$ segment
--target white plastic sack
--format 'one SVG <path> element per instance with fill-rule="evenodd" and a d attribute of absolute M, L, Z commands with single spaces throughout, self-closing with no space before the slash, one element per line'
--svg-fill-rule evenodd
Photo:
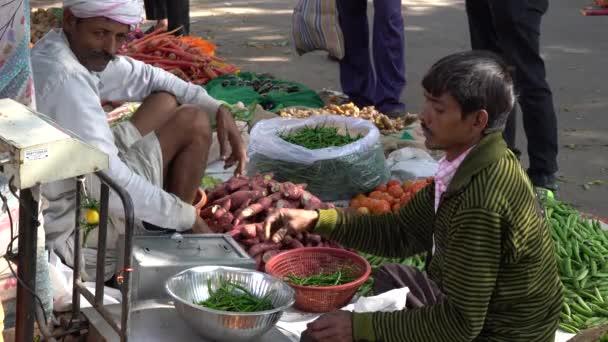
<path fill-rule="evenodd" d="M 390 312 L 404 310 L 406 307 L 406 301 L 408 293 L 410 292 L 408 287 L 404 287 L 402 288 L 394 289 L 376 296 L 366 297 L 361 297 L 354 303 L 343 308 L 343 310 L 352 311 L 357 313 L 376 312 Z"/>
<path fill-rule="evenodd" d="M 65 312 L 71 310 L 73 287 L 73 269 L 62 263 L 58 256 L 54 252 L 50 252 L 49 269 L 50 276 L 53 289 L 53 310 L 59 312 Z M 107 287 L 104 287 L 104 297 L 103 301 L 104 305 L 107 305 L 120 303 L 122 296 L 119 290 Z M 92 305 L 81 295 L 80 303 L 82 308 L 90 307 Z M 93 293 L 95 293 L 95 283 L 87 282 L 85 285 L 87 289 Z"/>
<path fill-rule="evenodd" d="M 288 181 L 308 184 L 308 190 L 323 200 L 328 201 L 350 199 L 357 194 L 370 191 L 378 185 L 388 180 L 389 173 L 387 169 L 378 129 L 370 122 L 363 119 L 330 115 L 321 115 L 304 119 L 290 118 L 280 118 L 264 120 L 255 125 L 251 131 L 248 153 L 250 159 L 248 174 L 265 173 L 271 172 L 278 181 Z M 310 127 L 325 126 L 338 128 L 339 133 L 353 136 L 362 135 L 359 140 L 344 146 L 310 150 L 304 147 L 286 142 L 278 135 L 303 128 Z"/>
<path fill-rule="evenodd" d="M 434 176 L 438 168 L 438 162 L 434 160 L 432 156 L 424 150 L 410 147 L 406 147 L 392 152 L 387 159 L 387 165 L 391 172 L 391 178 L 401 181 L 412 180 Z"/>
<path fill-rule="evenodd" d="M 332 115 L 320 115 L 304 119 L 292 118 L 278 118 L 261 121 L 251 131 L 249 150 L 249 155 L 260 154 L 276 159 L 310 165 L 319 160 L 335 159 L 347 155 L 368 151 L 380 142 L 380 132 L 371 122 L 362 119 Z M 290 144 L 278 136 L 279 133 L 287 132 L 306 127 L 324 126 L 338 127 L 340 134 L 349 133 L 352 137 L 361 134 L 365 136 L 359 140 L 346 146 L 311 150 L 301 146 Z"/>

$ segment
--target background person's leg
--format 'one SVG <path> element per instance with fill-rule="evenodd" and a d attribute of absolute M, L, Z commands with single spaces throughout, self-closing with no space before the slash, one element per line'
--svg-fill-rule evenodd
<path fill-rule="evenodd" d="M 367 0 L 337 0 L 340 25 L 343 34 L 345 47 L 345 56 L 340 62 L 340 79 L 342 90 L 357 106 L 361 107 L 373 105 L 373 98 L 375 86 L 375 82 L 371 62 L 369 50 L 369 32 L 367 14 Z"/>
<path fill-rule="evenodd" d="M 527 139 L 528 143 L 527 147 L 530 163 L 528 174 L 535 186 L 555 189 L 555 174 L 558 170 L 557 159 L 558 148 L 557 121 L 551 90 L 546 80 L 546 73 L 544 61 L 540 55 L 540 38 L 541 20 L 548 7 L 548 0 L 513 0 L 491 2 L 491 7 L 501 48 L 505 57 L 509 63 L 515 66 L 515 81 Z"/>
<path fill-rule="evenodd" d="M 471 46 L 473 50 L 485 50 L 493 52 L 499 55 L 504 55 L 498 44 L 498 37 L 494 25 L 494 18 L 489 4 L 490 0 L 467 0 L 465 4 L 467 13 Z M 503 135 L 506 142 L 510 149 L 519 155 L 519 151 L 515 148 L 516 132 L 516 128 L 517 106 L 515 106 L 512 111 L 507 122 Z"/>
<path fill-rule="evenodd" d="M 189 35 L 190 29 L 190 21 L 189 0 L 166 0 L 167 15 L 168 23 L 170 31 L 182 26 L 181 34 L 187 36 L 185 35 Z"/>
<path fill-rule="evenodd" d="M 374 0 L 373 50 L 374 66 L 376 74 L 376 83 L 374 99 L 374 105 L 382 112 L 390 116 L 395 117 L 405 113 L 405 105 L 400 101 L 400 97 L 406 85 L 405 70 L 405 40 L 404 21 L 401 9 L 401 0 Z"/>
<path fill-rule="evenodd" d="M 167 13 L 166 0 L 144 0 L 144 4 L 146 15 L 146 20 L 157 20 L 157 23 L 151 30 L 157 29 L 162 27 L 167 28 Z"/>

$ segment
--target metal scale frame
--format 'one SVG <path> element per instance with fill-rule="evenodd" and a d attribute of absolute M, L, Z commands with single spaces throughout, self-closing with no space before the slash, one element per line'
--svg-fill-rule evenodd
<path fill-rule="evenodd" d="M 128 341 L 131 300 L 131 259 L 134 228 L 134 214 L 132 200 L 128 193 L 101 171 L 109 167 L 109 158 L 106 154 L 83 142 L 77 135 L 62 128 L 45 115 L 36 112 L 10 99 L 0 99 L 0 173 L 10 180 L 9 186 L 20 191 L 19 217 L 18 266 L 17 274 L 19 278 L 17 293 L 16 341 L 33 341 L 36 306 L 35 298 L 27 289 L 35 293 L 36 257 L 38 202 L 34 195 L 33 189 L 42 184 L 75 178 L 77 191 L 74 240 L 75 244 L 75 257 L 73 287 L 73 303 L 71 319 L 62 325 L 67 329 L 82 322 L 80 295 L 84 297 L 120 337 L 120 341 L 124 342 Z M 122 201 L 125 213 L 124 271 L 119 274 L 122 303 L 120 321 L 115 320 L 103 304 L 109 192 L 111 188 Z M 84 175 L 92 174 L 101 180 L 100 214 L 95 294 L 91 293 L 84 285 L 81 278 L 80 203 Z"/>

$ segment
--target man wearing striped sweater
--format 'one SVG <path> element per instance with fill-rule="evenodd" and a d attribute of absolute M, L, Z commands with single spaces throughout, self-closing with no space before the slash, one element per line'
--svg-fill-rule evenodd
<path fill-rule="evenodd" d="M 406 302 L 407 310 L 393 312 L 355 313 L 339 311 L 324 315 L 308 326 L 302 338 L 320 342 L 373 341 L 393 342 L 458 341 L 553 342 L 563 298 L 550 234 L 532 185 L 517 159 L 508 149 L 501 133 L 515 100 L 512 79 L 504 63 L 489 52 L 475 51 L 447 56 L 433 65 L 423 80 L 426 101 L 420 117 L 425 134 L 427 148 L 446 151 L 434 183 L 423 189 L 397 213 L 380 215 L 352 215 L 334 209 L 315 211 L 280 209 L 266 221 L 267 234 L 279 226 L 287 226 L 293 229 L 314 231 L 350 247 L 373 254 L 394 257 L 405 257 L 427 251 L 430 256 L 425 274 L 405 266 L 390 265 L 376 271 L 375 293 L 406 286 L 410 289 Z"/>

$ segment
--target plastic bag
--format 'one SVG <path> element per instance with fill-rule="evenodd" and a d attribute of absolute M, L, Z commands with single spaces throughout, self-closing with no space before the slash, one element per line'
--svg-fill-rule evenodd
<path fill-rule="evenodd" d="M 369 192 L 378 185 L 387 181 L 389 177 L 389 170 L 387 169 L 378 129 L 369 121 L 356 118 L 323 115 L 303 119 L 279 118 L 260 121 L 251 131 L 248 155 L 250 159 L 248 174 L 273 172 L 275 179 L 282 182 L 307 183 L 309 191 L 325 201 L 349 199 L 359 193 Z M 311 150 L 285 141 L 277 135 L 307 126 L 311 127 L 322 126 L 338 127 L 339 133 L 354 135 L 362 134 L 362 138 L 350 144 L 340 147 L 333 147 Z"/>
<path fill-rule="evenodd" d="M 410 147 L 406 147 L 390 153 L 387 159 L 387 165 L 391 172 L 391 178 L 396 179 L 400 181 L 413 180 L 430 177 L 436 174 L 438 167 L 438 162 L 427 152 L 421 149 Z"/>
<path fill-rule="evenodd" d="M 337 4 L 337 0 L 300 0 L 295 7 L 292 16 L 292 35 L 296 52 L 300 55 L 316 50 L 324 50 L 336 58 L 342 59 L 345 53 L 344 40 L 339 21 Z"/>

